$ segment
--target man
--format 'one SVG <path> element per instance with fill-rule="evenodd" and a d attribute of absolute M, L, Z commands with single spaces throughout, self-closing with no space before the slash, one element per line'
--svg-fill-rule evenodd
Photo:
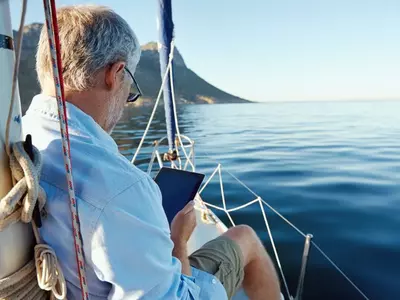
<path fill-rule="evenodd" d="M 229 230 L 222 236 L 208 243 L 188 258 L 187 243 L 196 225 L 193 203 L 189 203 L 174 219 L 170 228 L 162 207 L 160 191 L 152 179 L 131 164 L 118 151 L 118 147 L 109 134 L 120 118 L 126 101 L 133 98 L 130 92 L 134 72 L 140 57 L 140 48 L 137 38 L 126 22 L 112 10 L 99 6 L 70 6 L 58 10 L 58 18 L 69 126 L 73 172 L 83 240 L 90 299 L 222 299 L 231 297 L 241 285 L 251 299 L 280 299 L 278 279 L 271 261 L 253 230 L 246 226 L 238 226 Z M 40 183 L 46 191 L 48 217 L 44 220 L 41 232 L 44 241 L 55 249 L 67 282 L 68 299 L 81 299 L 79 277 L 77 273 L 67 191 L 61 145 L 57 108 L 46 29 L 43 27 L 37 52 L 37 71 L 42 93 L 35 97 L 23 121 L 25 133 L 32 133 L 34 143 L 42 153 L 44 161 Z"/>

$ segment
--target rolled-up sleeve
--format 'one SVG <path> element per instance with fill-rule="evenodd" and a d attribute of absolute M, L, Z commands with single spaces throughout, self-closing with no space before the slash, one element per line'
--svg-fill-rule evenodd
<path fill-rule="evenodd" d="M 169 225 L 163 210 L 161 200 L 161 194 L 157 186 L 149 177 L 145 176 L 121 192 L 117 196 L 110 200 L 101 213 L 94 228 L 91 244 L 91 257 L 95 272 L 100 280 L 110 283 L 112 287 L 108 298 L 113 300 L 120 299 L 198 299 L 200 290 L 192 278 L 182 275 L 180 261 L 172 256 L 173 243 L 170 238 Z"/>

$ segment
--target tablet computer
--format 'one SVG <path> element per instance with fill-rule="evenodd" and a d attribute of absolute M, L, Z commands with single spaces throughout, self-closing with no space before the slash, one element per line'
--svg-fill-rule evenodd
<path fill-rule="evenodd" d="M 163 167 L 156 176 L 154 180 L 158 185 L 162 194 L 162 204 L 169 222 L 171 223 L 175 215 L 190 201 L 194 199 L 199 188 L 203 180 L 205 175 L 198 173 Z"/>

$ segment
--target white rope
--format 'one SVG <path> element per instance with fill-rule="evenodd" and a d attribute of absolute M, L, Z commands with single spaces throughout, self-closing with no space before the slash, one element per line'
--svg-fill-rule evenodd
<path fill-rule="evenodd" d="M 263 203 L 265 205 L 281 218 L 283 220 L 294 229 L 301 235 L 302 235 L 305 239 L 307 235 L 304 233 L 292 223 L 288 220 L 275 209 L 263 199 L 261 197 L 261 200 Z"/>
<path fill-rule="evenodd" d="M 227 211 L 223 208 L 219 206 L 214 205 L 210 203 L 206 202 L 203 200 L 202 199 L 202 203 L 203 203 L 207 206 L 221 211 L 225 212 Z"/>
<path fill-rule="evenodd" d="M 191 147 L 191 149 L 189 153 L 189 160 L 186 160 L 183 170 L 187 170 L 187 166 L 188 166 L 190 160 L 191 160 L 193 153 L 193 151 L 194 147 Z"/>
<path fill-rule="evenodd" d="M 156 152 L 155 152 L 158 146 L 155 146 L 153 150 L 149 164 L 147 170 L 147 174 L 151 175 L 149 174 L 151 173 L 155 158 L 156 158 Z"/>
<path fill-rule="evenodd" d="M 174 86 L 172 60 L 173 62 L 174 45 L 174 41 L 171 41 L 171 51 L 169 55 L 169 61 L 165 73 L 164 73 L 162 81 L 155 104 L 144 132 L 137 148 L 131 161 L 132 165 L 135 161 L 142 147 L 149 130 L 159 103 L 168 74 L 170 78 L 172 99 L 173 111 L 175 118 L 175 123 L 178 140 L 183 152 L 186 159 L 185 165 L 184 169 L 186 169 L 189 163 L 193 171 L 195 171 L 195 166 L 191 160 L 189 155 L 187 153 L 180 134 L 176 104 Z M 183 168 L 181 160 L 179 156 L 179 144 L 176 149 L 178 155 L 179 169 Z"/>
<path fill-rule="evenodd" d="M 259 196 L 254 200 L 247 203 L 239 207 L 229 210 L 227 209 L 223 186 L 222 176 L 221 169 L 222 169 L 220 163 L 208 180 L 203 188 L 209 183 L 211 179 L 216 173 L 218 170 L 222 202 L 223 206 L 222 208 L 216 206 L 202 201 L 205 205 L 225 212 L 233 226 L 236 226 L 230 214 L 230 211 L 234 211 L 248 206 L 256 202 L 260 202 L 259 203 L 262 213 L 264 220 L 269 236 L 274 253 L 283 282 L 289 299 L 291 299 L 290 291 L 289 290 L 283 270 L 279 257 L 275 244 L 274 239 L 266 215 L 263 205 Z"/>
<path fill-rule="evenodd" d="M 224 210 L 228 217 L 230 221 L 233 226 L 236 226 L 230 214 L 227 210 L 226 204 L 224 191 L 222 177 L 221 170 L 221 166 L 218 170 L 219 176 L 220 188 L 222 200 Z"/>
<path fill-rule="evenodd" d="M 228 213 L 235 211 L 240 210 L 253 204 L 260 200 L 260 198 L 256 198 L 258 199 L 255 199 L 249 202 L 238 207 L 232 208 L 227 210 L 227 212 L 230 212 Z"/>
<path fill-rule="evenodd" d="M 172 64 L 172 57 L 170 57 L 166 70 L 166 71 L 163 77 L 161 86 L 159 90 L 157 98 L 152 112 L 140 142 L 134 155 L 131 161 L 132 165 L 134 163 L 140 151 L 144 141 L 146 137 L 152 122 L 155 115 L 156 109 L 157 111 L 159 101 L 160 101 L 163 90 L 168 74 Z"/>
<path fill-rule="evenodd" d="M 33 146 L 33 162 L 24 149 L 22 141 L 14 144 L 11 151 L 10 140 L 10 132 L 12 112 L 14 107 L 23 37 L 23 30 L 27 4 L 27 0 L 23 0 L 21 19 L 19 28 L 15 62 L 13 76 L 11 97 L 8 116 L 6 126 L 6 151 L 10 160 L 10 166 L 12 175 L 13 187 L 0 201 L 0 231 L 4 230 L 6 227 L 19 221 L 32 224 L 37 244 L 35 247 L 35 259 L 31 261 L 23 267 L 12 274 L 0 280 L 0 299 L 40 300 L 49 298 L 46 291 L 53 291 L 53 296 L 57 299 L 66 299 L 66 284 L 54 250 L 48 245 L 41 243 L 40 235 L 36 226 L 32 219 L 33 211 L 38 200 L 39 204 L 39 210 L 41 211 L 45 205 L 46 197 L 44 190 L 39 186 L 39 180 L 42 164 L 40 152 Z"/>
<path fill-rule="evenodd" d="M 193 171 L 195 170 L 195 166 L 194 165 L 189 158 L 181 138 L 181 136 L 179 128 L 177 111 L 176 106 L 175 96 L 174 87 L 173 72 L 172 63 L 170 69 L 169 73 L 170 75 L 171 91 L 172 97 L 173 110 L 175 118 L 176 129 L 178 138 L 179 141 L 184 154 L 187 161 L 191 166 Z M 171 45 L 171 49 L 170 58 L 171 62 L 172 60 L 174 49 L 174 43 L 172 40 Z"/>
<path fill-rule="evenodd" d="M 219 163 L 217 167 L 218 168 L 216 168 L 206 182 L 199 191 L 198 194 L 201 194 L 202 192 L 212 179 L 218 171 L 220 169 L 221 165 Z"/>
<path fill-rule="evenodd" d="M 37 275 L 37 281 L 39 286 L 42 290 L 51 291 L 56 299 L 66 299 L 66 283 L 54 250 L 49 246 L 45 244 L 37 244 L 34 249 L 35 255 L 35 263 Z"/>
<path fill-rule="evenodd" d="M 263 205 L 261 201 L 259 201 L 260 206 L 265 224 L 268 232 L 275 256 L 281 275 L 283 281 L 288 297 L 288 299 L 291 299 L 290 291 L 289 290 L 284 274 L 280 261 L 278 254 L 273 237 L 265 211 Z"/>
<path fill-rule="evenodd" d="M 22 0 L 22 9 L 20 23 L 17 40 L 17 46 L 15 54 L 15 61 L 13 73 L 12 84 L 11 97 L 9 111 L 7 119 L 5 135 L 5 140 L 6 152 L 9 157 L 10 155 L 10 134 L 12 114 L 14 106 L 15 100 L 15 93 L 17 88 L 17 84 L 19 71 L 20 60 L 22 45 L 24 30 L 23 31 L 26 13 L 27 5 L 27 0 Z"/>
<path fill-rule="evenodd" d="M 33 260 L 31 260 L 24 266 L 19 270 L 6 278 L 0 279 L 0 299 L 25 300 L 48 300 L 49 296 L 47 291 L 41 290 L 38 286 L 36 275 L 36 271 L 35 264 Z"/>
<path fill-rule="evenodd" d="M 160 154 L 158 150 L 155 151 L 155 152 L 157 159 L 158 162 L 161 169 L 163 166 L 163 162 Z"/>
<path fill-rule="evenodd" d="M 327 260 L 352 286 L 366 299 L 368 300 L 368 298 L 361 290 L 358 286 L 354 284 L 348 276 L 334 263 L 332 259 L 329 258 L 327 254 L 323 252 L 321 248 L 313 241 L 310 242 L 316 247 L 316 248 Z M 261 202 L 274 212 L 276 214 L 289 225 L 305 238 L 308 236 L 304 233 L 297 227 L 281 214 L 263 199 L 261 198 L 260 197 Z M 224 171 L 226 172 L 231 176 L 239 183 L 254 195 L 256 195 L 247 185 L 230 172 L 226 170 Z"/>
<path fill-rule="evenodd" d="M 39 201 L 39 208 L 43 209 L 45 202 L 45 193 L 39 185 L 39 179 L 42 163 L 39 151 L 34 146 L 33 149 L 34 158 L 33 163 L 30 159 L 23 146 L 23 142 L 18 142 L 13 145 L 10 160 L 10 166 L 13 179 L 17 182 L 7 195 L 4 196 L 0 201 L 0 231 L 11 224 L 20 221 L 20 220 L 25 223 L 30 223 L 32 220 L 33 211 L 37 201 Z M 23 198 L 21 205 L 19 205 L 21 198 Z"/>
<path fill-rule="evenodd" d="M 245 188 L 253 195 L 257 198 L 260 198 L 263 203 L 276 214 L 289 225 L 305 238 L 306 238 L 306 234 L 303 232 L 286 218 L 275 209 L 263 199 L 258 195 L 249 187 L 242 181 L 228 170 L 224 168 L 224 171 L 228 174 L 234 179 L 241 185 Z M 222 166 L 219 162 L 207 155 L 208 156 L 204 156 L 204 157 L 214 161 L 219 165 L 217 166 Z M 200 192 L 199 193 L 205 188 L 205 184 Z M 199 157 L 200 156 L 196 157 L 199 158 Z M 205 183 L 208 184 L 208 183 L 209 182 Z"/>
<path fill-rule="evenodd" d="M 203 200 L 202 201 L 205 205 L 216 209 L 221 211 L 228 212 L 228 213 L 242 209 L 251 205 L 259 201 L 261 199 L 259 198 L 258 198 L 240 206 L 234 208 L 228 209 L 227 210 L 221 207 L 214 205 Z"/>
<path fill-rule="evenodd" d="M 38 200 L 39 203 L 39 210 L 43 210 L 46 200 L 46 196 L 44 190 L 40 187 L 39 182 L 42 163 L 40 152 L 34 147 L 32 148 L 33 152 L 33 162 L 24 149 L 23 142 L 18 142 L 13 144 L 10 159 L 10 166 L 13 179 L 18 183 L 0 201 L 0 231 L 12 224 L 19 221 L 26 223 L 32 223 L 32 227 L 34 232 L 37 245 L 34 250 L 35 254 L 35 260 L 10 276 L 0 281 L 0 294 L 10 294 L 9 299 L 26 299 L 27 295 L 20 296 L 14 295 L 21 289 L 26 289 L 28 285 L 33 287 L 39 285 L 40 288 L 47 291 L 52 291 L 53 295 L 56 299 L 65 299 L 66 295 L 66 283 L 55 253 L 51 247 L 43 243 L 40 237 L 38 229 L 32 219 L 34 209 Z M 38 274 L 33 278 L 27 279 L 26 276 L 32 269 L 31 264 Z M 33 295 L 40 294 L 37 290 Z"/>
<path fill-rule="evenodd" d="M 315 242 L 311 241 L 312 245 L 322 254 L 329 263 L 331 263 L 334 268 L 351 284 L 364 298 L 364 299 L 369 300 L 369 299 L 361 290 L 356 284 L 351 281 L 351 280 L 328 256 Z"/>
<path fill-rule="evenodd" d="M 241 209 L 246 207 L 252 204 L 257 201 L 265 205 L 270 209 L 303 237 L 306 238 L 307 235 L 281 214 L 263 199 L 260 197 L 252 190 L 247 185 L 228 170 L 224 169 L 225 172 L 227 173 L 252 194 L 258 198 L 251 201 L 239 207 L 227 210 L 221 207 L 202 201 L 205 205 L 221 211 L 228 212 Z M 314 241 L 311 241 L 312 244 L 343 277 L 366 299 L 369 300 L 369 299 L 361 290 L 329 257 Z M 221 164 L 214 159 L 207 155 L 203 157 L 214 160 L 218 165 L 217 167 L 202 188 L 199 193 L 200 194 L 208 184 L 216 173 L 220 168 Z M 268 224 L 266 218 L 265 212 L 261 204 L 262 213 L 265 217 L 264 221 Z M 201 155 L 196 158 L 201 158 Z M 267 230 L 269 227 L 267 225 Z M 273 235 L 271 233 L 270 237 Z"/>
<path fill-rule="evenodd" d="M 27 0 L 23 0 L 21 19 L 18 33 L 15 63 L 14 67 L 13 76 L 11 97 L 8 116 L 6 126 L 6 152 L 10 159 L 10 166 L 12 173 L 13 184 L 17 183 L 0 201 L 0 232 L 13 223 L 20 221 L 27 223 L 32 222 L 32 214 L 37 201 L 39 201 L 39 210 L 43 209 L 45 202 L 45 194 L 43 190 L 39 185 L 39 178 L 41 167 L 41 159 L 39 151 L 33 147 L 33 163 L 30 159 L 23 146 L 22 142 L 15 143 L 11 151 L 10 140 L 11 119 L 14 106 L 18 77 L 23 35 L 23 30 L 27 4 Z M 66 287 L 65 282 L 54 252 L 49 246 L 39 243 L 35 248 L 35 253 L 42 254 L 40 247 L 47 247 L 49 252 L 48 257 L 55 263 L 47 263 L 47 259 L 41 260 L 45 262 L 41 270 L 46 273 L 53 272 L 58 273 L 58 279 L 43 287 L 48 287 L 44 290 L 38 281 L 39 275 L 36 268 L 37 264 L 40 264 L 40 259 L 32 260 L 14 273 L 0 280 L 0 299 L 32 300 L 47 299 L 48 297 L 46 290 L 50 290 L 56 286 L 54 296 L 58 299 L 64 299 L 66 296 Z M 38 232 L 36 226 L 32 223 L 34 231 Z"/>

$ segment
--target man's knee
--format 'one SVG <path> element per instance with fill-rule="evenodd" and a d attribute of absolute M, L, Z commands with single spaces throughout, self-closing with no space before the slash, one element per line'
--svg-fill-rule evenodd
<path fill-rule="evenodd" d="M 256 233 L 250 226 L 246 225 L 239 225 L 229 229 L 229 230 L 223 234 L 228 237 L 237 243 L 242 251 L 243 256 L 245 265 L 257 256 L 260 250 L 264 251 L 264 248 Z"/>
<path fill-rule="evenodd" d="M 236 226 L 228 229 L 228 230 L 225 234 L 230 237 L 232 237 L 242 239 L 256 239 L 258 240 L 257 234 L 255 232 L 250 226 L 246 225 L 238 225 Z"/>

